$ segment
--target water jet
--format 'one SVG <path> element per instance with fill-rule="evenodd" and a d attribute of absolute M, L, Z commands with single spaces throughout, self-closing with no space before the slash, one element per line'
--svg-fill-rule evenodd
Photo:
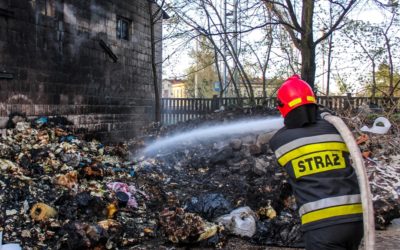
<path fill-rule="evenodd" d="M 271 117 L 246 120 L 241 120 L 213 125 L 209 126 L 205 125 L 192 130 L 181 133 L 179 132 L 164 138 L 160 138 L 153 142 L 144 149 L 143 153 L 146 155 L 153 155 L 159 153 L 160 150 L 171 149 L 175 149 L 180 146 L 189 144 L 190 145 L 196 142 L 203 141 L 207 141 L 220 138 L 224 136 L 232 136 L 253 133 L 271 132 L 280 128 L 283 127 L 283 118 L 275 116 L 269 116 Z"/>

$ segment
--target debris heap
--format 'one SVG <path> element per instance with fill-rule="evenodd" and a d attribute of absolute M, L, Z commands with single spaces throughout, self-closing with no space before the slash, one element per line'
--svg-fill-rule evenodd
<path fill-rule="evenodd" d="M 107 146 L 95 140 L 87 141 L 77 137 L 67 129 L 62 119 L 52 120 L 43 117 L 30 122 L 21 120 L 0 139 L 0 229 L 5 243 L 19 243 L 26 249 L 46 248 L 51 249 L 127 249 L 137 246 L 150 249 L 157 246 L 184 245 L 223 247 L 226 242 L 235 237 L 243 237 L 251 245 L 303 246 L 296 204 L 285 173 L 278 165 L 268 143 L 273 133 L 250 133 L 243 135 L 220 137 L 214 140 L 185 140 L 174 146 L 146 156 L 137 154 L 144 145 L 161 137 L 170 135 L 177 131 L 193 130 L 200 125 L 200 121 L 191 121 L 168 127 L 151 126 L 147 128 L 146 137 L 115 146 Z M 387 135 L 362 134 L 357 128 L 361 126 L 360 122 L 350 118 L 346 121 L 353 130 L 364 156 L 373 194 L 377 228 L 384 229 L 392 219 L 400 217 L 400 164 L 398 127 L 394 126 Z M 238 110 L 213 114 L 202 121 L 218 124 L 244 117 L 272 114 L 265 110 Z"/>
<path fill-rule="evenodd" d="M 6 134 L 0 141 L 0 229 L 3 233 L 3 242 L 19 243 L 26 249 L 36 249 L 40 248 L 53 249 L 111 249 L 116 247 L 134 245 L 151 233 L 156 224 L 155 220 L 148 216 L 143 216 L 147 194 L 141 190 L 132 179 L 135 173 L 132 163 L 128 161 L 128 154 L 126 148 L 122 145 L 111 147 L 106 146 L 96 141 L 84 141 L 70 133 L 62 123 L 51 123 L 47 117 L 42 117 L 32 122 L 18 122 L 14 129 L 6 129 Z"/>

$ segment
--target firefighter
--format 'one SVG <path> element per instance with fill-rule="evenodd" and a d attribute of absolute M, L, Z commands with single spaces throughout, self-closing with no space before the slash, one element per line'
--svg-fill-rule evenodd
<path fill-rule="evenodd" d="M 355 171 L 350 164 L 348 148 L 336 128 L 325 120 L 319 118 L 316 98 L 310 86 L 298 76 L 294 75 L 285 81 L 277 92 L 277 102 L 278 108 L 284 119 L 285 126 L 276 133 L 270 141 L 270 145 L 276 156 L 279 165 L 283 167 L 289 176 L 289 182 L 293 190 L 301 219 L 302 229 L 304 233 L 305 246 L 307 250 L 344 249 L 357 249 L 363 236 L 362 209 L 360 192 Z"/>

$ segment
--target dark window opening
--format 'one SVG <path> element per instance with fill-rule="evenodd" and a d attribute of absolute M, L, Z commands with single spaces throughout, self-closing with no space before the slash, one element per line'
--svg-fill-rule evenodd
<path fill-rule="evenodd" d="M 129 40 L 129 32 L 130 22 L 128 19 L 120 17 L 117 17 L 117 25 L 116 30 L 117 38 L 120 39 Z"/>

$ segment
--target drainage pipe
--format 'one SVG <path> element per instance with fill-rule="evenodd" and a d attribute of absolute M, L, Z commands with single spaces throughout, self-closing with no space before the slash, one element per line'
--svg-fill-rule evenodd
<path fill-rule="evenodd" d="M 321 117 L 333 125 L 338 130 L 340 134 L 343 138 L 348 148 L 353 161 L 353 166 L 355 170 L 357 176 L 361 194 L 362 207 L 363 211 L 364 235 L 364 242 L 366 250 L 375 250 L 375 226 L 374 213 L 372 201 L 370 188 L 368 178 L 362 155 L 358 146 L 351 132 L 347 126 L 342 119 L 327 112 L 321 113 Z"/>

